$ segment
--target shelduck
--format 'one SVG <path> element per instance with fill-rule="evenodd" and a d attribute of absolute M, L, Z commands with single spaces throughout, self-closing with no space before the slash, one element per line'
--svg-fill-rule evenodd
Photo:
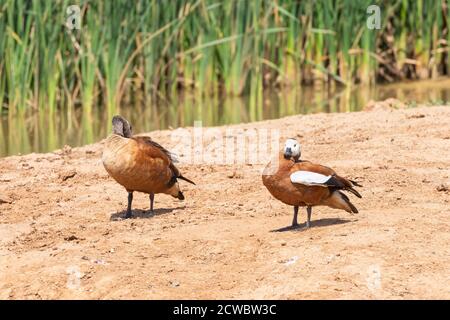
<path fill-rule="evenodd" d="M 131 126 L 126 119 L 118 115 L 112 118 L 113 133 L 106 139 L 102 159 L 103 165 L 110 176 L 126 189 L 128 193 L 128 201 L 127 212 L 124 218 L 130 218 L 132 214 L 131 208 L 133 197 L 133 192 L 141 192 L 149 194 L 150 202 L 150 210 L 153 211 L 154 195 L 158 193 L 164 193 L 172 196 L 180 200 L 184 200 L 184 196 L 179 187 L 178 179 L 184 180 L 190 183 L 196 184 L 183 176 L 174 164 L 174 157 L 170 152 L 149 137 L 139 136 L 133 136 Z"/>
<path fill-rule="evenodd" d="M 294 227 L 298 225 L 297 218 L 299 206 L 306 206 L 307 210 L 307 216 L 306 227 L 309 228 L 313 206 L 318 206 L 322 205 L 337 209 L 341 209 L 351 213 L 358 213 L 357 208 L 352 204 L 347 196 L 342 191 L 349 191 L 359 198 L 361 198 L 359 192 L 354 189 L 354 186 L 363 187 L 356 182 L 337 175 L 335 171 L 330 168 L 304 160 L 300 160 L 301 152 L 301 147 L 297 140 L 293 139 L 288 139 L 285 144 L 283 152 L 279 152 L 278 163 L 274 162 L 270 162 L 263 171 L 262 179 L 265 186 L 272 195 L 277 199 L 286 204 L 294 207 L 294 214 L 292 225 Z"/>

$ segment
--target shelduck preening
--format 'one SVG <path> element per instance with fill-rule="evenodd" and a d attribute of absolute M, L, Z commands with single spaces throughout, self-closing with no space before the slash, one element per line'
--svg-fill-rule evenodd
<path fill-rule="evenodd" d="M 127 190 L 128 194 L 128 203 L 127 212 L 125 218 L 130 218 L 132 213 L 131 208 L 134 191 L 141 192 L 149 194 L 150 202 L 150 210 L 153 211 L 154 194 L 163 193 L 168 194 L 180 200 L 184 200 L 184 196 L 179 187 L 178 178 L 193 184 L 195 183 L 181 175 L 180 171 L 174 165 L 173 155 L 167 150 L 149 137 L 137 136 L 132 136 L 131 126 L 127 120 L 120 116 L 114 116 L 112 122 L 113 128 L 113 132 L 106 140 L 102 158 L 103 164 L 108 174 Z"/>
<path fill-rule="evenodd" d="M 349 191 L 361 199 L 361 195 L 352 187 L 357 186 L 362 187 L 356 182 L 342 177 L 338 175 L 330 168 L 304 160 L 300 160 L 301 151 L 300 144 L 294 139 L 288 139 L 285 144 L 283 152 L 280 152 L 278 160 L 278 166 L 274 163 L 270 162 L 266 167 L 262 176 L 263 183 L 269 191 L 275 198 L 288 205 L 294 206 L 294 215 L 292 225 L 294 227 L 298 225 L 297 218 L 299 206 L 307 206 L 307 216 L 306 227 L 309 228 L 312 211 L 312 207 L 322 205 L 337 209 L 341 209 L 351 213 L 359 213 L 356 208 L 342 191 Z"/>

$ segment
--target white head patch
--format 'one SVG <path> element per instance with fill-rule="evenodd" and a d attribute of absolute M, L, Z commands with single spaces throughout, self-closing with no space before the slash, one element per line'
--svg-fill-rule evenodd
<path fill-rule="evenodd" d="M 285 143 L 284 152 L 290 151 L 291 155 L 294 157 L 299 157 L 301 153 L 301 148 L 300 144 L 297 140 L 290 138 L 291 139 L 287 139 Z"/>

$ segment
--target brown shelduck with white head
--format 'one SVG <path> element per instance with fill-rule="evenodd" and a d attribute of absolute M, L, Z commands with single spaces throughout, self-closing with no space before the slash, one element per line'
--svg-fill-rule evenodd
<path fill-rule="evenodd" d="M 278 162 L 270 162 L 266 167 L 262 176 L 263 183 L 270 193 L 277 199 L 286 204 L 294 207 L 294 214 L 292 225 L 294 227 L 298 226 L 297 218 L 299 206 L 306 206 L 307 210 L 307 216 L 306 227 L 309 228 L 311 219 L 312 207 L 321 205 L 344 210 L 350 213 L 357 213 L 358 211 L 348 198 L 342 191 L 348 191 L 361 198 L 359 192 L 354 189 L 354 186 L 362 187 L 356 182 L 337 175 L 335 171 L 330 168 L 304 160 L 300 160 L 301 152 L 300 144 L 294 139 L 288 139 L 285 144 L 283 152 L 279 152 Z"/>

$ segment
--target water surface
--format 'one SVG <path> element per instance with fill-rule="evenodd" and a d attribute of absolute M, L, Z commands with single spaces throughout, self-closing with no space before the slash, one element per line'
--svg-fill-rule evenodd
<path fill-rule="evenodd" d="M 389 98 L 396 98 L 412 107 L 419 104 L 438 105 L 450 103 L 450 78 L 430 81 L 408 82 L 370 87 L 337 88 L 336 90 L 329 90 L 318 87 L 309 86 L 298 89 L 292 88 L 268 93 L 256 104 L 250 102 L 249 98 L 244 97 L 212 98 L 199 98 L 189 94 L 180 95 L 167 102 L 158 105 L 154 104 L 126 105 L 115 111 L 129 119 L 133 126 L 133 131 L 137 133 L 183 126 L 193 126 L 194 121 L 202 121 L 204 126 L 212 126 L 247 122 L 278 118 L 289 115 L 325 112 L 340 112 L 359 111 L 371 100 L 383 100 Z M 110 116 L 104 108 L 97 107 L 88 112 L 80 108 L 62 108 L 51 115 L 45 111 L 28 111 L 23 114 L 2 114 L 0 121 L 0 156 L 52 151 L 65 145 L 79 146 L 99 141 L 108 135 L 110 128 Z"/>

